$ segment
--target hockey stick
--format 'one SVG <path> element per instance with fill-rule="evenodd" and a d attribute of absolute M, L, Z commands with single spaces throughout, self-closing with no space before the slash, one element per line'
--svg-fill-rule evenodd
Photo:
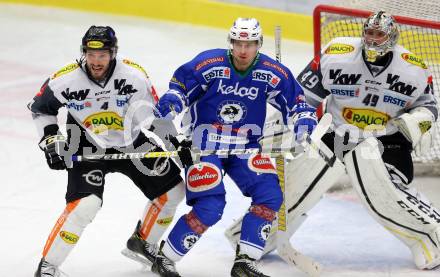
<path fill-rule="evenodd" d="M 178 157 L 178 151 L 160 151 L 156 152 L 131 152 L 127 153 L 105 154 L 77 155 L 72 155 L 72 161 L 102 160 L 115 160 L 132 159 L 155 158 L 161 158 Z M 195 155 L 205 156 L 212 155 L 224 156 L 233 155 L 263 154 L 267 154 L 273 157 L 286 154 L 288 153 L 293 154 L 297 154 L 303 151 L 297 147 L 293 147 L 291 148 L 274 148 L 269 151 L 263 150 L 259 148 L 239 149 L 226 149 L 208 150 L 194 151 Z"/>
<path fill-rule="evenodd" d="M 278 214 L 278 229 L 276 234 L 277 236 L 277 251 L 280 257 L 288 263 L 297 267 L 297 268 L 311 276 L 319 276 L 322 267 L 312 259 L 302 254 L 292 247 L 289 240 L 289 236 L 286 228 L 287 224 L 285 192 L 285 156 L 278 156 L 276 159 L 276 169 L 281 189 L 283 193 L 283 201 Z M 281 60 L 281 26 L 275 26 L 275 51 L 276 59 L 279 63 Z M 310 139 L 309 143 L 313 141 Z"/>

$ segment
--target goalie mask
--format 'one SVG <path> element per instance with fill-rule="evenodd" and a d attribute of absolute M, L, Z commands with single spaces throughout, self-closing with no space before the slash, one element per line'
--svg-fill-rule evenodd
<path fill-rule="evenodd" d="M 228 42 L 232 50 L 232 44 L 233 40 L 244 41 L 258 41 L 258 48 L 262 47 L 263 40 L 262 29 L 258 21 L 254 18 L 237 18 L 234 22 L 233 26 L 230 29 L 228 37 Z"/>
<path fill-rule="evenodd" d="M 378 11 L 370 16 L 365 22 L 363 26 L 362 41 L 363 48 L 365 52 L 366 57 L 368 62 L 375 62 L 378 58 L 383 56 L 393 49 L 397 42 L 399 34 L 395 20 L 391 15 L 383 11 Z"/>

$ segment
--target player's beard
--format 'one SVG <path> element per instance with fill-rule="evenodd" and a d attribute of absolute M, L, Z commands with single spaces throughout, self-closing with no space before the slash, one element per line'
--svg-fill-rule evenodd
<path fill-rule="evenodd" d="M 104 79 L 108 70 L 109 66 L 110 65 L 94 65 L 90 64 L 92 65 L 88 65 L 89 71 L 93 79 L 100 81 Z"/>

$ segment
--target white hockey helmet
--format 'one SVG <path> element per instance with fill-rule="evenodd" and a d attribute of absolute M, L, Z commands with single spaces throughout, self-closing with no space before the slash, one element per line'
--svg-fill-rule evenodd
<path fill-rule="evenodd" d="M 261 48 L 263 41 L 262 29 L 257 19 L 253 18 L 237 18 L 234 22 L 232 27 L 230 29 L 228 36 L 228 43 L 232 49 L 232 40 L 247 41 L 258 41 L 258 46 Z"/>
<path fill-rule="evenodd" d="M 397 42 L 399 37 L 399 32 L 394 17 L 384 11 L 378 11 L 368 17 L 363 26 L 362 37 L 362 44 L 368 61 L 374 62 L 377 58 L 383 56 L 387 53 L 393 49 Z M 370 29 L 383 32 L 386 37 L 385 41 L 379 44 L 374 41 L 369 41 L 366 39 L 367 33 Z"/>

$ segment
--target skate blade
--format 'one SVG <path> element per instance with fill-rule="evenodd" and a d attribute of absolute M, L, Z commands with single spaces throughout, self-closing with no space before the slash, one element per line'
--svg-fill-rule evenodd
<path fill-rule="evenodd" d="M 126 248 L 121 251 L 121 252 L 122 255 L 126 256 L 126 257 L 135 261 L 139 263 L 144 266 L 145 269 L 150 270 L 151 270 L 152 262 L 146 258 L 139 254 Z"/>

